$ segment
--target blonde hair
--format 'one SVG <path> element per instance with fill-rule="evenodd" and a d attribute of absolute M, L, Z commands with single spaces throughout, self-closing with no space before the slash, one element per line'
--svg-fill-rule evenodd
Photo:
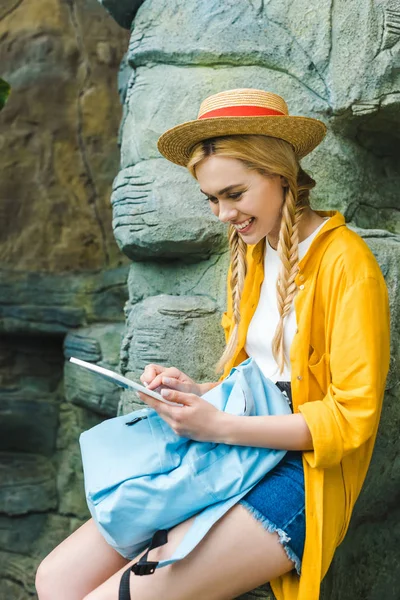
<path fill-rule="evenodd" d="M 204 159 L 213 154 L 241 160 L 248 169 L 257 171 L 265 176 L 280 175 L 286 179 L 288 186 L 284 188 L 284 198 L 277 250 L 282 263 L 276 287 L 279 321 L 272 343 L 272 352 L 281 373 L 287 363 L 284 350 L 284 339 L 283 335 L 284 319 L 288 314 L 297 289 L 295 278 L 298 272 L 298 226 L 304 209 L 310 206 L 309 192 L 315 185 L 315 180 L 302 169 L 291 145 L 284 140 L 263 135 L 232 135 L 202 141 L 194 146 L 187 167 L 194 178 L 196 178 L 195 167 Z M 230 281 L 234 325 L 224 351 L 215 368 L 218 374 L 232 358 L 238 343 L 238 332 L 240 320 L 240 303 L 247 270 L 247 245 L 234 227 L 230 225 L 228 231 L 231 276 Z"/>

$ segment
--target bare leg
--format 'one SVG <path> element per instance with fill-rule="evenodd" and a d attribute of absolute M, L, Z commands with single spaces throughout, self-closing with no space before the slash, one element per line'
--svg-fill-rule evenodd
<path fill-rule="evenodd" d="M 184 559 L 174 564 L 156 570 L 154 574 L 146 576 L 136 576 L 131 573 L 131 600 L 154 600 L 160 598 L 164 600 L 230 600 L 293 569 L 293 564 L 288 558 L 278 539 L 278 534 L 267 532 L 263 527 L 243 506 L 238 504 L 229 510 L 211 529 L 196 548 Z M 159 560 L 170 557 L 190 525 L 194 517 L 169 530 L 167 544 L 150 552 L 147 560 Z M 117 600 L 120 579 L 125 567 L 85 597 L 84 600 Z M 136 562 L 137 558 L 129 563 Z"/>
<path fill-rule="evenodd" d="M 94 521 L 90 519 L 60 544 L 43 560 L 38 569 L 36 577 L 36 584 L 39 600 L 80 600 L 92 590 L 100 585 L 128 562 L 112 548 L 108 545 L 98 530 Z"/>

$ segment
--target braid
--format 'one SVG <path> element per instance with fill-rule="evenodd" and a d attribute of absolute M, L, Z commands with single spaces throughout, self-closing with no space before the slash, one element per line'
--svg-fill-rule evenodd
<path fill-rule="evenodd" d="M 231 272 L 230 285 L 231 289 L 234 327 L 232 331 L 225 349 L 215 368 L 217 373 L 221 371 L 226 363 L 232 356 L 237 345 L 239 324 L 241 319 L 240 312 L 240 303 L 247 271 L 247 261 L 246 257 L 247 249 L 247 245 L 234 227 L 230 225 L 228 234 L 229 238 Z"/>
<path fill-rule="evenodd" d="M 193 146 L 187 168 L 196 179 L 196 166 L 211 156 L 216 155 L 242 161 L 243 165 L 249 169 L 258 171 L 261 175 L 280 175 L 286 179 L 288 186 L 286 190 L 282 208 L 278 247 L 278 253 L 282 263 L 277 284 L 277 299 L 279 314 L 279 320 L 272 344 L 272 353 L 281 373 L 288 361 L 285 356 L 284 343 L 284 320 L 288 315 L 297 290 L 295 280 L 298 270 L 298 227 L 304 211 L 310 207 L 309 192 L 315 185 L 315 180 L 300 166 L 298 157 L 289 143 L 282 139 L 265 135 L 245 135 L 234 134 L 201 141 Z M 229 230 L 230 264 L 230 279 L 228 289 L 228 311 L 232 321 L 231 331 L 224 351 L 216 366 L 216 373 L 225 368 L 232 360 L 238 345 L 240 317 L 240 306 L 247 269 L 247 246 L 235 228 L 231 226 Z"/>
<path fill-rule="evenodd" d="M 295 282 L 295 278 L 298 272 L 298 225 L 305 207 L 296 206 L 296 188 L 292 189 L 289 184 L 282 210 L 282 217 L 279 235 L 278 251 L 282 264 L 277 283 L 277 301 L 280 319 L 274 335 L 272 343 L 272 352 L 282 374 L 285 365 L 288 362 L 285 356 L 284 345 L 284 319 L 289 314 L 291 307 L 297 288 Z"/>

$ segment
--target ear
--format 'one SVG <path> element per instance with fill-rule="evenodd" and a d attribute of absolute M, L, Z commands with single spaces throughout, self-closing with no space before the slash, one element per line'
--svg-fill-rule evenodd
<path fill-rule="evenodd" d="M 280 179 L 282 187 L 289 187 L 288 181 L 287 180 L 284 176 L 280 176 Z"/>

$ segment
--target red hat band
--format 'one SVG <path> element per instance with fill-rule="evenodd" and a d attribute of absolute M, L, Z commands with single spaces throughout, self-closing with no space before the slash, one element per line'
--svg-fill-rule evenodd
<path fill-rule="evenodd" d="M 285 116 L 284 112 L 274 109 L 259 106 L 249 105 L 235 105 L 231 106 L 227 106 L 211 110 L 202 114 L 198 119 L 202 119 L 216 117 L 235 117 L 258 116 Z"/>

